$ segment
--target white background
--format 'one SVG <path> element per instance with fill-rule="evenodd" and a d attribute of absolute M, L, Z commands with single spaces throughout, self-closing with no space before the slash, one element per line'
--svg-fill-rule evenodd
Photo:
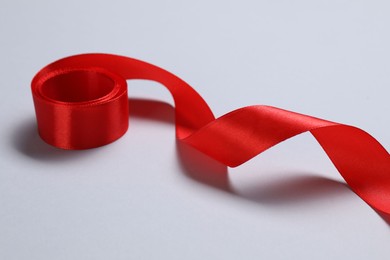
<path fill-rule="evenodd" d="M 84 52 L 104 52 L 130 56 L 150 62 L 171 71 L 192 85 L 207 101 L 217 116 L 246 105 L 266 104 L 360 127 L 371 133 L 389 150 L 390 146 L 390 35 L 390 5 L 388 1 L 205 1 L 34 1 L 3 0 L 0 5 L 0 86 L 1 90 L 0 167 L 0 260 L 42 259 L 390 259 L 390 226 L 347 187 L 320 147 L 309 134 L 298 136 L 275 147 L 238 168 L 229 169 L 187 147 L 176 147 L 172 109 L 169 105 L 133 100 L 129 132 L 117 142 L 101 148 L 84 151 L 62 151 L 46 145 L 37 135 L 29 81 L 41 67 L 61 57 Z M 167 90 L 155 83 L 136 81 L 128 83 L 131 98 L 154 99 L 173 104 Z"/>

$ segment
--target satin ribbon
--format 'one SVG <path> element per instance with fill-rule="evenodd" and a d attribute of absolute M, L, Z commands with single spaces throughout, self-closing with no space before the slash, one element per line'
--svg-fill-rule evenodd
<path fill-rule="evenodd" d="M 309 131 L 322 147 L 351 189 L 372 207 L 381 213 L 390 214 L 390 156 L 384 147 L 369 134 L 358 128 L 268 106 L 251 106 L 238 109 L 216 119 L 207 104 L 198 93 L 185 82 L 174 75 L 156 66 L 131 58 L 106 54 L 82 54 L 61 59 L 44 67 L 32 80 L 32 90 L 39 132 L 42 139 L 53 146 L 65 149 L 86 149 L 101 146 L 114 141 L 123 135 L 128 127 L 128 101 L 126 80 L 131 79 L 153 80 L 162 84 L 169 90 L 173 97 L 175 105 L 176 133 L 178 139 L 230 167 L 238 166 L 267 149 L 293 136 Z"/>

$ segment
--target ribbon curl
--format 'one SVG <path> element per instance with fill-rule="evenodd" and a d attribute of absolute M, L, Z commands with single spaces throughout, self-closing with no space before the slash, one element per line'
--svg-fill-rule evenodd
<path fill-rule="evenodd" d="M 153 80 L 162 84 L 170 91 L 175 103 L 176 133 L 178 139 L 230 167 L 236 167 L 271 147 L 293 136 L 309 131 L 319 143 L 352 190 L 372 207 L 382 213 L 390 214 L 390 155 L 382 145 L 369 134 L 358 128 L 268 106 L 250 106 L 235 110 L 216 119 L 205 101 L 192 87 L 176 76 L 156 66 L 131 58 L 107 54 L 82 54 L 61 59 L 44 67 L 32 80 L 32 91 L 39 132 L 42 139 L 53 146 L 65 149 L 86 149 L 101 146 L 114 141 L 123 135 L 128 127 L 128 101 L 126 80 L 131 79 Z"/>

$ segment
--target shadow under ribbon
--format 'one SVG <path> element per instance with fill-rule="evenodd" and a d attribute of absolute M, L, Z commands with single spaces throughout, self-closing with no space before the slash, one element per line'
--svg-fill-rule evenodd
<path fill-rule="evenodd" d="M 339 196 L 351 191 L 345 183 L 312 174 L 296 174 L 295 177 L 288 177 L 275 181 L 254 184 L 243 193 L 235 190 L 230 184 L 227 166 L 220 163 L 177 139 L 176 144 L 179 165 L 184 174 L 189 178 L 200 183 L 229 194 L 258 203 L 272 205 L 279 205 L 299 203 L 304 203 L 317 200 L 331 196 Z M 81 155 L 86 153 L 86 150 L 80 150 L 71 152 L 53 147 L 47 144 L 39 138 L 35 120 L 31 119 L 16 128 L 12 135 L 12 142 L 16 150 L 22 154 L 30 158 L 41 161 L 46 161 L 55 163 L 73 160 Z M 142 99 L 129 99 L 130 117 L 138 117 L 175 125 L 174 108 L 169 104 L 158 101 Z M 377 212 L 388 225 L 390 226 L 390 215 Z"/>

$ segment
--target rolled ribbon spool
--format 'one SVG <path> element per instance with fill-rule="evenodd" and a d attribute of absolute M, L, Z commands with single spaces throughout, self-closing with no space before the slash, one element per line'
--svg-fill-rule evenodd
<path fill-rule="evenodd" d="M 314 136 L 353 191 L 376 210 L 386 215 L 390 214 L 390 155 L 382 145 L 369 134 L 358 128 L 321 119 L 273 107 L 256 105 L 237 109 L 216 119 L 207 104 L 197 92 L 184 81 L 172 74 L 156 66 L 131 58 L 107 54 L 82 54 L 62 59 L 48 65 L 38 72 L 32 82 L 32 91 L 38 125 L 38 131 L 44 141 L 56 147 L 66 149 L 86 149 L 101 146 L 114 141 L 123 135 L 128 127 L 128 101 L 126 79 L 154 80 L 165 86 L 172 94 L 175 104 L 176 134 L 178 139 L 228 166 L 236 167 L 271 147 L 289 138 L 308 131 Z"/>

